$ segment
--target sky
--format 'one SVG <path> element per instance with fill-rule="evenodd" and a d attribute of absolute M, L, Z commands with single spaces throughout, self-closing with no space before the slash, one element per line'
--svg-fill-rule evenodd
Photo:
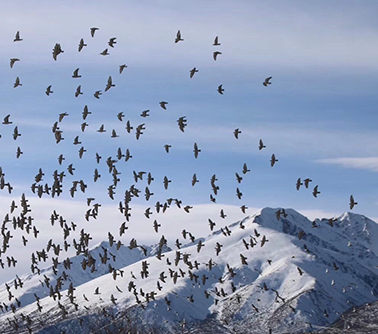
<path fill-rule="evenodd" d="M 14 191 L 0 190 L 0 217 L 19 215 L 21 193 L 29 200 L 34 225 L 40 230 L 37 240 L 29 234 L 27 247 L 22 246 L 21 237 L 24 232 L 8 227 L 14 236 L 6 253 L 0 255 L 5 263 L 7 255 L 18 259 L 17 267 L 1 269 L 0 284 L 29 270 L 31 252 L 45 248 L 48 240 L 62 243 L 62 230 L 50 224 L 50 216 L 54 209 L 68 221 L 78 225 L 73 237 L 83 228 L 92 235 L 92 245 L 106 239 L 109 231 L 126 245 L 134 237 L 141 243 L 157 243 L 163 233 L 172 246 L 184 228 L 199 237 L 209 234 L 208 219 L 214 220 L 219 228 L 241 219 L 262 207 L 293 208 L 310 218 L 338 216 L 349 210 L 350 194 L 358 203 L 352 210 L 378 221 L 377 173 L 378 167 L 377 101 L 378 71 L 378 22 L 376 15 L 378 4 L 374 1 L 343 1 L 343 7 L 336 1 L 205 1 L 91 1 L 39 2 L 21 0 L 3 4 L 0 16 L 0 121 L 10 113 L 10 125 L 0 124 L 0 166 Z M 65 172 L 62 195 L 54 198 L 45 194 L 40 198 L 30 190 L 40 167 L 44 173 L 42 184 L 51 184 L 53 171 Z M 132 199 L 132 214 L 126 234 L 120 237 L 118 230 L 124 219 L 117 208 L 127 189 L 133 184 L 142 191 L 139 198 Z M 113 201 L 108 197 L 107 188 L 113 183 L 106 164 L 107 157 L 116 158 L 118 148 L 131 150 L 132 159 L 115 163 L 120 174 Z M 164 214 L 154 212 L 156 200 L 162 203 L 169 198 L 180 198 L 184 205 L 193 206 L 189 214 L 173 206 Z M 154 194 L 148 202 L 143 195 L 147 177 L 135 184 L 132 172 L 149 171 L 155 179 L 149 187 Z M 97 219 L 85 220 L 88 196 L 101 205 Z M 57 144 L 51 128 L 62 112 L 68 114 L 59 124 L 64 140 Z M 87 183 L 86 193 L 76 192 L 73 199 L 69 193 L 73 180 Z M 211 188 L 210 179 L 215 173 L 219 189 L 215 204 L 210 201 Z M 312 178 L 309 189 L 294 187 L 298 178 Z M 86 120 L 88 127 L 81 132 L 82 112 L 85 104 L 91 113 Z M 188 121 L 184 133 L 179 130 L 177 120 L 184 115 Z M 143 122 L 146 129 L 137 141 L 134 129 Z M 58 42 L 64 51 L 53 60 L 52 50 Z M 116 86 L 104 92 L 109 75 Z M 162 226 L 157 234 L 152 228 L 155 218 Z M 102 177 L 95 183 L 92 176 L 96 167 Z M 172 181 L 166 191 L 163 186 L 164 175 Z M 316 184 L 321 192 L 316 199 L 311 193 Z M 78 53 L 78 44 L 82 37 L 87 45 Z M 13 214 L 9 213 L 12 200 L 19 206 Z M 21 134 L 15 141 L 12 137 L 15 125 Z M 143 215 L 148 206 L 153 212 L 149 220 Z M 124 129 L 128 120 L 134 128 L 130 134 Z M 114 49 L 107 44 L 111 37 L 117 37 Z M 80 84 L 83 94 L 75 99 L 74 93 Z M 274 167 L 269 166 L 272 153 L 278 160 Z M 201 151 L 196 159 L 193 152 L 195 142 Z M 178 29 L 184 40 L 174 43 Z M 71 163 L 75 169 L 73 176 L 68 173 L 67 168 Z M 77 67 L 82 78 L 71 78 Z M 99 27 L 93 38 L 90 34 L 90 27 Z M 199 181 L 194 187 L 191 182 L 194 172 Z M 17 30 L 23 40 L 13 43 Z M 50 84 L 53 92 L 48 97 L 44 92 Z M 237 127 L 241 132 L 237 140 L 232 133 Z M 78 150 L 83 147 L 87 150 L 80 160 Z M 195 67 L 198 71 L 191 79 L 188 72 Z M 239 185 L 236 180 L 235 172 L 244 177 Z M 17 76 L 23 86 L 13 88 Z M 103 91 L 99 100 L 93 95 L 96 90 Z M 262 83 L 271 76 L 271 85 L 265 87 Z M 20 58 L 10 69 L 10 58 Z M 258 149 L 260 138 L 266 146 L 262 151 Z M 236 195 L 236 187 L 244 194 L 240 200 Z M 224 220 L 218 215 L 222 208 L 227 215 Z M 222 45 L 212 46 L 216 35 Z M 148 118 L 139 116 L 145 110 L 150 110 Z M 116 118 L 120 111 L 125 115 L 122 122 Z M 102 158 L 98 165 L 94 159 L 97 152 Z M 57 161 L 61 153 L 65 158 L 61 166 Z M 240 209 L 243 204 L 249 207 L 245 215 Z M 224 89 L 223 96 L 216 91 L 220 84 Z M 162 101 L 168 102 L 164 111 L 158 103 Z M 245 162 L 250 172 L 241 174 Z M 24 153 L 16 159 L 17 146 Z M 103 123 L 106 133 L 96 132 Z M 128 65 L 120 75 L 119 66 L 123 64 Z M 166 144 L 172 145 L 168 154 L 163 148 Z M 77 135 L 82 144 L 72 144 Z M 99 55 L 107 47 L 109 56 Z M 221 52 L 214 62 L 213 51 Z M 113 128 L 119 137 L 111 138 Z"/>

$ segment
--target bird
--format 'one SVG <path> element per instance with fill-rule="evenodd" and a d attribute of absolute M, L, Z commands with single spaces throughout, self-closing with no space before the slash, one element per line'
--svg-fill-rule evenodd
<path fill-rule="evenodd" d="M 198 178 L 197 180 L 197 176 L 196 173 L 194 173 L 192 179 L 191 183 L 193 187 L 197 182 L 199 182 Z"/>
<path fill-rule="evenodd" d="M 165 101 L 162 101 L 160 102 L 159 103 L 162 109 L 166 110 L 166 105 L 169 103 Z"/>
<path fill-rule="evenodd" d="M 350 201 L 349 206 L 351 211 L 352 210 L 354 206 L 358 204 L 358 203 L 354 201 L 353 195 L 350 196 Z"/>
<path fill-rule="evenodd" d="M 56 62 L 57 61 L 57 57 L 60 53 L 64 53 L 64 51 L 62 49 L 60 44 L 58 43 L 56 43 L 53 50 L 52 55 L 53 53 L 53 58 Z"/>
<path fill-rule="evenodd" d="M 219 94 L 223 95 L 224 89 L 222 87 L 223 85 L 222 84 L 218 86 L 217 90 Z"/>
<path fill-rule="evenodd" d="M 64 112 L 59 114 L 59 117 L 58 121 L 61 122 L 63 121 L 61 120 L 65 119 L 63 118 L 69 115 L 67 112 Z"/>
<path fill-rule="evenodd" d="M 272 77 L 268 77 L 268 79 L 267 77 L 263 83 L 264 86 L 266 87 L 271 84 L 270 79 L 271 81 Z"/>
<path fill-rule="evenodd" d="M 123 118 L 126 116 L 122 113 L 124 112 L 119 112 L 117 115 L 118 120 L 121 122 L 123 122 Z"/>
<path fill-rule="evenodd" d="M 4 118 L 2 124 L 4 125 L 8 125 L 14 123 L 9 120 L 9 119 L 11 115 L 10 114 L 5 117 Z"/>
<path fill-rule="evenodd" d="M 15 37 L 13 41 L 15 42 L 20 41 L 24 40 L 20 38 L 20 34 L 19 31 L 17 31 Z"/>
<path fill-rule="evenodd" d="M 10 61 L 10 68 L 13 68 L 14 64 L 16 64 L 14 63 L 21 60 L 18 58 L 11 58 Z"/>
<path fill-rule="evenodd" d="M 251 171 L 247 168 L 247 164 L 245 163 L 244 162 L 243 167 L 242 173 L 245 174 L 248 172 L 249 172 Z"/>
<path fill-rule="evenodd" d="M 128 67 L 127 66 L 126 64 L 123 64 L 119 66 L 119 73 L 122 74 L 123 70 Z"/>
<path fill-rule="evenodd" d="M 171 147 L 172 146 L 167 144 L 165 145 L 164 146 L 166 153 L 169 153 L 169 150 Z"/>
<path fill-rule="evenodd" d="M 176 34 L 175 43 L 178 43 L 180 41 L 184 41 L 181 36 L 181 33 L 179 29 Z"/>
<path fill-rule="evenodd" d="M 100 55 L 107 56 L 105 55 L 109 55 L 108 49 L 107 48 L 101 52 Z"/>
<path fill-rule="evenodd" d="M 109 90 L 111 87 L 115 87 L 115 84 L 113 84 L 112 79 L 111 75 L 110 77 L 109 75 L 107 83 L 105 90 L 105 92 Z"/>
<path fill-rule="evenodd" d="M 149 115 L 150 110 L 145 110 L 139 115 L 142 117 L 148 117 Z"/>
<path fill-rule="evenodd" d="M 194 74 L 198 72 L 198 71 L 195 66 L 191 71 L 190 69 L 190 77 L 191 79 L 194 75 Z"/>
<path fill-rule="evenodd" d="M 79 97 L 78 96 L 83 94 L 81 91 L 81 85 L 79 85 L 76 90 L 75 95 L 75 97 Z"/>
<path fill-rule="evenodd" d="M 116 41 L 116 37 L 112 37 L 114 38 L 110 38 L 108 42 L 108 45 L 113 48 L 114 48 L 114 44 L 118 43 Z"/>
<path fill-rule="evenodd" d="M 79 52 L 84 48 L 82 47 L 87 46 L 87 44 L 85 44 L 83 38 L 81 38 L 78 46 L 78 52 Z"/>
<path fill-rule="evenodd" d="M 126 128 L 126 130 L 129 134 L 133 128 L 130 124 L 130 121 L 127 121 Z"/>
<path fill-rule="evenodd" d="M 96 31 L 100 29 L 96 27 L 92 27 L 91 29 L 90 27 L 90 32 L 92 37 L 94 37 Z"/>
<path fill-rule="evenodd" d="M 241 132 L 238 127 L 237 129 L 235 129 L 233 133 L 235 138 L 238 139 L 239 137 L 239 135 Z"/>
<path fill-rule="evenodd" d="M 316 185 L 313 190 L 313 193 L 312 193 L 314 197 L 317 197 L 318 194 L 320 194 L 320 191 L 318 191 L 318 185 Z"/>
<path fill-rule="evenodd" d="M 194 156 L 197 160 L 199 152 L 201 152 L 201 151 L 198 147 L 197 143 L 194 143 L 194 148 L 193 153 L 194 151 Z"/>
<path fill-rule="evenodd" d="M 14 84 L 14 88 L 19 87 L 17 86 L 22 86 L 22 83 L 21 85 L 19 77 L 17 77 Z"/>
<path fill-rule="evenodd" d="M 307 178 L 305 179 L 304 180 L 304 184 L 307 189 L 308 187 L 310 182 L 312 182 L 312 180 L 308 178 Z"/>
<path fill-rule="evenodd" d="M 98 130 L 96 131 L 101 133 L 106 132 L 105 127 L 104 129 L 104 124 L 102 124 Z"/>
<path fill-rule="evenodd" d="M 168 187 L 168 186 L 171 181 L 171 180 L 168 179 L 167 176 L 164 176 L 164 181 L 163 179 L 164 187 L 167 191 Z"/>
<path fill-rule="evenodd" d="M 54 92 L 50 89 L 52 89 L 52 85 L 49 85 L 46 89 L 45 94 L 48 96 Z"/>
<path fill-rule="evenodd" d="M 119 137 L 119 134 L 118 136 L 115 129 L 113 129 L 112 132 L 111 138 L 115 138 Z"/>
<path fill-rule="evenodd" d="M 218 36 L 216 36 L 214 40 L 213 46 L 220 46 L 221 45 L 218 40 Z"/>
<path fill-rule="evenodd" d="M 79 75 L 78 71 L 79 73 L 79 68 L 77 68 L 73 73 L 72 78 L 81 78 L 81 75 Z"/>
<path fill-rule="evenodd" d="M 275 166 L 273 165 L 279 160 L 276 159 L 274 154 L 272 154 L 270 162 L 271 162 L 271 167 Z"/>
<path fill-rule="evenodd" d="M 18 132 L 18 126 L 15 126 L 13 133 L 13 139 L 16 140 L 17 138 L 18 137 L 22 135 Z"/>
<path fill-rule="evenodd" d="M 214 52 L 213 53 L 213 57 L 214 61 L 216 61 L 218 56 L 218 55 L 222 54 L 222 52 L 216 51 Z"/>
<path fill-rule="evenodd" d="M 22 155 L 20 154 L 24 154 L 23 153 L 20 148 L 21 147 L 17 147 L 16 156 L 17 159 Z"/>
<path fill-rule="evenodd" d="M 298 179 L 296 183 L 296 189 L 299 190 L 301 185 L 303 185 L 302 181 L 301 183 L 301 178 L 298 178 Z"/>
<path fill-rule="evenodd" d="M 260 139 L 259 142 L 259 150 L 262 150 L 263 148 L 267 148 L 266 147 L 263 143 L 262 139 Z"/>
<path fill-rule="evenodd" d="M 242 183 L 241 182 L 243 178 L 244 177 L 241 177 L 236 171 L 235 173 L 236 179 L 238 183 Z"/>
<path fill-rule="evenodd" d="M 97 91 L 93 94 L 95 98 L 100 99 L 100 97 L 102 94 L 103 93 L 99 90 L 100 91 Z"/>

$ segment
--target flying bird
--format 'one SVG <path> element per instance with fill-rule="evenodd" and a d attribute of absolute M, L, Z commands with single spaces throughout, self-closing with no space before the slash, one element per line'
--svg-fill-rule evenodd
<path fill-rule="evenodd" d="M 218 56 L 218 55 L 222 54 L 222 52 L 216 51 L 214 52 L 213 53 L 213 57 L 214 61 L 216 61 Z"/>
<path fill-rule="evenodd" d="M 312 180 L 308 178 L 307 178 L 305 179 L 304 180 L 304 184 L 307 189 L 308 187 L 310 182 L 312 182 Z"/>
<path fill-rule="evenodd" d="M 78 71 L 79 73 L 79 68 L 77 68 L 73 73 L 72 78 L 81 78 L 81 75 L 79 75 Z"/>
<path fill-rule="evenodd" d="M 176 34 L 175 43 L 179 43 L 177 42 L 182 41 L 184 40 L 182 39 L 180 30 L 178 30 Z"/>
<path fill-rule="evenodd" d="M 263 148 L 267 148 L 266 147 L 263 143 L 262 139 L 260 139 L 259 142 L 259 150 L 262 150 Z"/>
<path fill-rule="evenodd" d="M 9 120 L 10 116 L 10 114 L 8 115 L 5 117 L 4 118 L 2 124 L 4 125 L 8 125 L 14 123 Z"/>
<path fill-rule="evenodd" d="M 224 89 L 222 87 L 223 85 L 222 84 L 218 86 L 217 90 L 219 94 L 223 95 Z"/>
<path fill-rule="evenodd" d="M 218 36 L 216 36 L 214 40 L 213 46 L 220 46 L 221 45 L 218 40 Z"/>
<path fill-rule="evenodd" d="M 298 179 L 296 183 L 296 189 L 299 190 L 301 185 L 303 185 L 302 181 L 301 183 L 301 178 L 298 178 Z"/>
<path fill-rule="evenodd" d="M 279 160 L 276 159 L 274 154 L 272 154 L 270 162 L 271 162 L 271 167 L 275 166 L 273 165 Z"/>
<path fill-rule="evenodd" d="M 352 210 L 354 206 L 358 204 L 357 201 L 356 203 L 353 197 L 353 195 L 350 196 L 350 200 L 349 207 L 350 205 L 350 210 Z"/>
<path fill-rule="evenodd" d="M 15 42 L 20 41 L 24 40 L 20 38 L 20 34 L 18 30 L 15 36 L 14 41 Z"/>
<path fill-rule="evenodd" d="M 197 143 L 194 143 L 194 148 L 193 153 L 194 151 L 194 156 L 197 160 L 199 152 L 201 152 L 201 151 L 198 147 Z"/>
<path fill-rule="evenodd" d="M 198 71 L 195 66 L 191 71 L 190 69 L 190 77 L 191 79 L 194 75 L 194 74 L 198 72 Z"/>
<path fill-rule="evenodd" d="M 117 42 L 116 41 L 116 37 L 112 37 L 114 38 L 110 38 L 108 42 L 108 45 L 113 48 L 114 48 L 114 46 Z"/>
<path fill-rule="evenodd" d="M 21 85 L 19 77 L 17 77 L 14 84 L 14 88 L 19 87 L 17 86 L 22 86 L 22 83 Z"/>
<path fill-rule="evenodd" d="M 21 60 L 17 58 L 11 58 L 10 61 L 10 68 L 14 68 L 13 67 L 15 63 L 16 62 Z"/>
<path fill-rule="evenodd" d="M 238 183 L 242 183 L 241 182 L 243 178 L 244 177 L 241 177 L 236 171 L 235 173 L 236 179 Z"/>
<path fill-rule="evenodd" d="M 233 133 L 236 139 L 240 138 L 239 137 L 239 134 L 243 132 L 239 130 L 239 128 L 238 128 L 236 129 L 235 129 Z"/>
<path fill-rule="evenodd" d="M 320 191 L 318 191 L 318 185 L 316 185 L 313 190 L 313 193 L 312 193 L 314 197 L 317 197 L 318 194 L 320 194 Z"/>
<path fill-rule="evenodd" d="M 97 91 L 93 94 L 95 98 L 100 99 L 100 97 L 102 94 L 101 90 Z"/>
<path fill-rule="evenodd" d="M 57 58 L 57 57 L 60 53 L 64 53 L 64 51 L 62 49 L 60 44 L 58 43 L 56 43 L 53 50 L 52 55 L 53 53 L 53 58 L 56 62 Z"/>
<path fill-rule="evenodd" d="M 81 38 L 81 39 L 78 46 L 78 52 L 79 52 L 84 48 L 82 47 L 87 46 L 87 44 L 85 44 L 83 38 Z"/>
<path fill-rule="evenodd" d="M 251 171 L 247 168 L 247 164 L 245 163 L 244 162 L 243 167 L 242 173 L 245 174 L 248 172 L 249 172 Z"/>
<path fill-rule="evenodd" d="M 160 102 L 159 103 L 162 109 L 163 108 L 165 111 L 166 109 L 166 105 L 169 103 L 165 101 L 162 101 Z"/>
<path fill-rule="evenodd" d="M 123 64 L 119 66 L 119 73 L 122 74 L 123 70 L 128 67 L 127 66 L 126 64 Z"/>
<path fill-rule="evenodd" d="M 52 85 L 49 85 L 46 89 L 45 94 L 48 96 L 54 92 L 50 89 L 52 89 Z"/>
<path fill-rule="evenodd" d="M 105 92 L 109 90 L 111 87 L 115 87 L 115 84 L 113 84 L 112 79 L 111 75 L 110 77 L 109 75 L 107 83 L 105 90 Z"/>
<path fill-rule="evenodd" d="M 107 48 L 101 52 L 100 55 L 107 56 L 105 55 L 109 55 L 108 50 Z"/>
<path fill-rule="evenodd" d="M 94 37 L 96 30 L 98 30 L 100 29 L 96 27 L 92 27 L 91 29 L 90 27 L 91 36 Z"/>
<path fill-rule="evenodd" d="M 267 77 L 263 83 L 264 86 L 266 87 L 271 84 L 270 79 L 271 81 L 272 77 L 268 77 L 268 79 Z"/>

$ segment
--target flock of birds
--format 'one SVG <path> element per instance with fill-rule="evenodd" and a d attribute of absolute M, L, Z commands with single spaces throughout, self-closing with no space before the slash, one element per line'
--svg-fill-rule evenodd
<path fill-rule="evenodd" d="M 49 285 L 45 278 L 45 283 L 50 289 L 50 297 L 57 300 L 64 319 L 67 314 L 67 309 L 60 301 L 63 282 L 69 280 L 69 270 L 72 263 L 68 257 L 62 262 L 67 272 L 58 273 L 59 254 L 74 247 L 77 255 L 84 254 L 86 258 L 82 264 L 83 270 L 96 271 L 96 260 L 92 258 L 89 252 L 89 243 L 92 238 L 83 227 L 78 234 L 78 240 L 74 237 L 71 245 L 68 241 L 69 236 L 75 234 L 77 226 L 74 222 L 68 223 L 65 218 L 54 210 L 50 218 L 51 225 L 58 224 L 62 230 L 64 241 L 63 245 L 55 243 L 51 238 L 46 247 L 31 254 L 31 272 L 41 274 L 40 264 L 46 263 L 51 251 L 56 257 L 51 256 L 53 270 L 58 277 L 56 286 Z M 26 246 L 28 242 L 27 235 L 32 234 L 36 239 L 40 232 L 33 222 L 34 218 L 30 215 L 31 209 L 26 196 L 23 192 L 19 205 L 13 200 L 10 206 L 10 210 L 5 216 L 1 225 L 2 245 L 0 252 L 0 264 L 1 268 L 17 266 L 17 259 L 7 255 L 12 237 L 10 226 L 22 232 L 22 245 Z M 131 217 L 132 199 L 143 194 L 147 203 L 154 194 L 149 187 L 154 180 L 151 172 L 133 171 L 133 184 L 125 190 L 123 200 L 119 202 L 118 208 L 125 221 L 119 226 L 119 241 L 108 231 L 110 245 L 116 244 L 118 249 L 122 246 L 121 237 L 126 234 Z M 59 197 L 63 191 L 63 183 L 66 177 L 65 171 L 54 170 L 52 183 L 44 183 L 44 171 L 40 168 L 31 186 L 31 191 L 40 198 L 44 196 Z M 133 157 L 129 149 L 123 150 L 119 148 L 115 157 L 109 156 L 105 161 L 113 182 L 107 188 L 109 199 L 115 200 L 115 192 L 120 180 L 117 162 L 128 161 Z M 194 207 L 184 204 L 179 198 L 169 198 L 163 202 L 157 201 L 154 207 L 148 207 L 143 214 L 149 219 L 154 212 L 163 213 L 174 205 L 188 213 Z M 22 288 L 23 281 L 17 276 L 12 284 L 6 284 L 10 303 L 1 302 L 0 307 L 3 312 L 10 310 L 15 314 L 22 305 L 12 294 L 12 289 Z M 191 263 L 188 257 L 179 250 L 182 246 L 178 238 L 175 243 L 178 250 L 174 264 L 183 261 L 188 267 L 188 273 L 193 281 L 199 279 L 195 273 L 201 264 Z M 124 121 L 125 115 L 120 111 L 116 118 L 125 125 L 125 129 L 128 134 L 134 133 L 136 140 L 140 139 L 146 129 L 145 123 L 132 126 L 130 120 Z M 133 291 L 137 305 L 145 308 L 149 301 L 154 299 L 156 292 L 140 294 L 134 284 L 130 282 L 129 291 Z M 60 127 L 68 113 L 64 112 L 58 115 L 58 119 L 52 126 L 52 132 L 57 145 L 64 139 L 64 132 Z M 97 218 L 101 205 L 92 197 L 87 197 L 88 208 L 84 215 L 87 221 Z M 31 334 L 33 320 L 28 316 L 20 315 L 8 321 L 17 331 L 21 326 L 21 319 L 25 324 Z M 69 191 L 71 198 L 78 191 L 85 193 L 88 185 L 82 180 L 74 180 Z M 0 189 L 12 193 L 13 187 L 6 179 L 5 171 L 0 167 Z M 215 173 L 210 179 L 211 189 L 210 200 L 215 203 L 219 188 Z M 88 120 L 92 113 L 85 104 L 82 114 L 81 132 L 84 133 L 89 125 Z M 183 239 L 189 238 L 193 243 L 197 242 L 197 250 L 199 253 L 203 245 L 201 240 L 197 240 L 192 233 L 182 230 Z M 251 172 L 245 162 L 240 172 L 235 172 L 236 182 L 241 185 L 244 174 Z M 77 311 L 80 306 L 75 302 L 74 287 L 71 283 L 66 294 Z M 99 55 L 108 57 L 110 48 L 114 48 L 117 43 L 116 38 L 109 38 L 108 45 Z M 79 145 L 79 158 L 82 159 L 86 151 L 78 135 L 73 140 L 73 146 Z M 52 56 L 55 62 L 64 51 L 59 43 L 56 43 L 52 51 Z M 258 244 L 259 233 L 256 229 L 250 242 L 243 241 L 247 249 Z M 295 185 L 298 191 L 303 184 L 307 190 L 312 182 L 310 178 L 298 179 Z M 164 247 L 168 242 L 163 235 L 159 243 L 157 257 L 161 259 Z M 183 277 L 186 273 L 170 269 L 171 263 L 167 262 L 174 283 L 179 277 Z M 184 132 L 188 120 L 184 116 L 177 119 L 179 131 Z M 141 278 L 148 277 L 148 261 L 142 261 Z M 103 92 L 106 92 L 115 87 L 112 76 L 109 76 Z M 193 155 L 196 160 L 202 151 L 196 142 L 193 145 Z M 5 115 L 2 125 L 10 127 L 13 123 L 11 115 Z M 93 182 L 97 182 L 102 177 L 97 167 L 93 170 Z M 66 171 L 72 176 L 76 175 L 73 163 L 67 163 Z M 137 248 L 145 249 L 137 243 L 136 239 L 132 238 L 129 245 L 130 249 Z M 161 290 L 161 284 L 166 282 L 167 277 L 163 272 L 156 287 Z M 109 272 L 113 274 L 115 280 L 122 272 L 109 266 Z M 105 248 L 101 258 L 102 263 L 106 263 L 110 255 Z M 189 78 L 193 78 L 200 71 L 194 66 L 189 72 Z M 173 42 L 179 43 L 184 41 L 179 29 Z M 87 45 L 82 37 L 78 45 L 78 52 L 82 51 Z M 16 141 L 21 135 L 16 124 L 12 138 Z M 73 70 L 72 78 L 81 79 L 80 68 Z M 98 152 L 94 156 L 96 165 L 102 164 L 103 159 Z M 10 58 L 10 68 L 16 67 L 20 58 Z M 279 161 L 272 153 L 269 166 L 273 167 Z M 155 219 L 152 225 L 154 232 L 158 234 L 160 225 Z M 171 182 L 168 176 L 164 176 L 163 185 L 166 190 Z M 42 307 L 39 302 L 40 296 L 35 295 L 37 310 L 42 313 Z M 13 88 L 23 87 L 20 78 L 16 77 Z M 48 85 L 45 92 L 48 97 L 54 93 L 52 85 Z M 83 93 L 79 84 L 73 94 L 77 98 Z M 190 181 L 193 187 L 199 182 L 196 172 Z M 266 87 L 272 84 L 272 77 L 267 77 L 262 84 Z M 64 164 L 66 159 L 62 153 L 57 159 L 60 166 Z M 18 31 L 13 41 L 18 43 L 24 41 Z M 349 206 L 351 210 L 357 204 L 351 194 Z M 320 193 L 317 184 L 311 192 L 316 198 Z M 276 214 L 279 221 L 285 214 L 285 210 L 278 210 Z M 258 144 L 259 151 L 267 148 L 261 138 Z M 144 180 L 148 181 L 144 189 L 139 189 L 137 184 Z M 221 253 L 222 245 L 218 243 L 215 250 L 216 257 Z M 94 27 L 89 30 L 92 38 L 96 36 L 98 28 Z M 97 90 L 92 95 L 97 99 L 101 98 L 102 90 Z M 247 265 L 247 258 L 240 253 L 241 265 Z M 216 62 L 222 51 L 213 51 L 213 58 Z M 168 102 L 160 100 L 159 104 L 162 109 L 167 109 Z M 119 74 L 123 73 L 128 66 L 122 63 L 119 67 Z M 233 133 L 236 140 L 243 131 L 238 128 Z M 150 110 L 145 110 L 139 115 L 143 118 L 148 117 Z M 107 132 L 103 123 L 96 132 L 100 133 Z M 243 195 L 238 186 L 235 193 L 239 200 Z M 19 159 L 23 153 L 19 146 L 16 152 L 16 158 Z M 227 227 L 220 229 L 225 236 L 229 235 L 230 231 Z M 260 247 L 264 246 L 268 240 L 261 235 Z M 217 47 L 221 45 L 217 35 L 212 45 Z M 222 84 L 216 89 L 222 96 L 225 91 Z M 206 265 L 210 271 L 215 263 L 210 259 Z M 117 138 L 119 135 L 114 128 L 111 132 L 111 138 Z M 212 232 L 216 224 L 209 218 L 209 227 Z M 166 153 L 170 153 L 171 144 L 165 144 L 164 148 Z M 116 298 L 112 294 L 108 299 L 116 305 Z M 222 208 L 219 216 L 224 219 L 227 215 Z M 249 207 L 242 204 L 241 210 L 244 214 Z M 188 300 L 193 303 L 193 296 L 189 296 Z M 97 288 L 93 295 L 101 293 Z M 229 267 L 229 272 L 233 274 L 233 268 Z M 298 267 L 299 275 L 304 273 Z M 223 291 L 217 291 L 220 297 Z M 201 279 L 206 281 L 206 274 Z M 19 215 L 15 214 L 18 207 Z M 245 227 L 240 223 L 240 229 Z M 143 295 L 145 301 L 140 300 Z"/>

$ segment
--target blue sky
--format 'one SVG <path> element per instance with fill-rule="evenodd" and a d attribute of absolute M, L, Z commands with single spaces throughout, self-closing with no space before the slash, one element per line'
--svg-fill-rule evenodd
<path fill-rule="evenodd" d="M 219 222 L 218 228 L 244 217 L 239 206 L 249 206 L 248 214 L 261 207 L 291 207 L 310 217 L 340 215 L 349 209 L 349 195 L 353 195 L 358 204 L 353 211 L 376 219 L 378 204 L 377 192 L 378 146 L 376 100 L 378 65 L 378 22 L 375 15 L 378 5 L 373 1 L 343 1 L 342 8 L 339 2 L 287 1 L 206 1 L 168 1 L 52 2 L 15 1 L 4 5 L 0 14 L 0 72 L 0 119 L 9 114 L 13 125 L 0 125 L 1 168 L 14 189 L 11 195 L 1 190 L 0 214 L 5 217 L 12 199 L 18 201 L 23 192 L 30 199 L 36 226 L 42 230 L 37 241 L 32 239 L 28 248 L 21 248 L 19 235 L 12 240 L 9 254 L 44 247 L 52 235 L 60 242 L 61 232 L 49 226 L 49 216 L 56 206 L 62 213 L 93 234 L 95 242 L 106 238 L 108 229 L 116 235 L 122 219 L 116 208 L 124 193 L 133 183 L 132 170 L 151 172 L 155 179 L 150 188 L 154 195 L 148 203 L 142 197 L 133 201 L 134 207 L 129 233 L 121 239 L 125 244 L 136 234 L 141 242 L 155 243 L 161 238 L 152 229 L 153 219 L 167 220 L 161 232 L 171 236 L 172 242 L 183 228 L 193 228 L 198 236 L 208 234 L 207 218 L 219 219 L 219 208 L 228 208 L 228 218 Z M 60 198 L 36 197 L 29 189 L 40 166 L 45 173 L 44 182 L 51 184 L 53 170 L 65 171 L 64 192 Z M 148 222 L 143 214 L 144 209 L 170 197 L 182 199 L 183 203 L 194 207 L 191 214 L 172 209 L 172 215 L 156 216 Z M 115 165 L 121 173 L 114 202 L 107 197 L 107 188 L 112 182 L 105 161 L 108 156 L 115 157 L 118 147 L 130 149 L 133 158 L 127 162 L 120 161 Z M 98 220 L 87 223 L 84 219 L 86 197 L 94 197 L 102 206 Z M 64 111 L 70 114 L 59 124 L 65 139 L 57 145 L 50 127 Z M 216 205 L 209 202 L 210 177 L 217 174 L 220 189 Z M 89 185 L 85 194 L 77 193 L 73 200 L 68 193 L 73 181 L 82 179 Z M 144 122 L 146 129 L 139 140 L 124 130 L 127 119 L 135 127 Z M 4 272 L 3 281 L 29 269 L 28 259 L 20 259 L 18 269 Z M 80 127 L 84 105 L 93 113 L 87 117 L 88 128 L 82 134 Z M 295 189 L 296 179 L 312 178 L 311 189 Z M 239 186 L 236 181 L 235 172 L 241 173 L 244 162 L 250 169 Z M 64 51 L 54 62 L 51 51 L 56 43 L 60 43 Z M 186 116 L 188 125 L 183 133 L 178 129 L 177 118 Z M 16 124 L 22 136 L 14 142 L 11 135 Z M 76 49 L 81 38 L 89 45 L 79 53 Z M 175 44 L 174 39 L 179 28 L 185 41 Z M 93 183 L 93 172 L 96 167 L 102 176 L 97 183 Z M 116 86 L 104 92 L 110 74 Z M 202 149 L 197 160 L 193 155 L 194 142 Z M 106 44 L 111 37 L 118 38 L 114 50 Z M 320 195 L 315 199 L 311 193 L 314 185 L 319 185 Z M 269 160 L 273 152 L 279 161 L 271 169 Z M 163 189 L 164 175 L 172 180 L 168 190 Z M 75 168 L 75 176 L 68 175 L 67 167 L 71 162 Z M 83 96 L 74 97 L 77 85 L 82 85 Z M 200 181 L 193 188 L 190 183 L 194 172 Z M 70 77 L 76 68 L 80 68 L 81 79 Z M 13 57 L 20 59 L 11 70 L 8 60 Z M 87 150 L 82 159 L 77 158 L 81 145 Z M 188 73 L 194 66 L 199 70 L 191 80 Z M 261 151 L 257 150 L 260 137 L 267 147 Z M 23 41 L 14 43 L 13 38 L 18 30 Z M 22 87 L 12 88 L 16 77 L 20 78 Z M 104 93 L 99 100 L 92 97 L 97 89 Z M 237 141 L 232 134 L 237 127 L 242 131 Z M 56 160 L 61 153 L 66 159 L 61 167 Z M 214 50 L 223 52 L 215 62 L 212 57 Z M 273 77 L 268 88 L 261 84 L 269 76 Z M 93 39 L 89 34 L 92 26 L 99 28 Z M 94 159 L 97 151 L 103 158 L 98 166 Z M 244 193 L 241 201 L 236 196 L 236 186 Z M 47 97 L 44 92 L 50 84 L 54 93 Z M 150 116 L 142 119 L 140 112 L 150 109 Z M 121 110 L 126 115 L 122 123 L 116 117 Z M 167 111 L 159 106 L 159 101 L 168 101 Z M 78 134 L 83 145 L 71 144 Z M 122 74 L 117 73 L 120 64 L 128 65 Z M 95 132 L 101 124 L 105 125 L 106 133 Z M 215 36 L 219 36 L 220 47 L 212 45 Z M 106 48 L 110 51 L 109 57 L 98 55 Z M 116 130 L 120 138 L 110 138 L 112 129 Z M 225 95 L 218 94 L 217 88 L 222 83 Z M 164 151 L 164 144 L 172 145 L 170 154 Z M 16 159 L 17 146 L 25 153 Z M 144 191 L 146 180 L 135 185 Z"/>

